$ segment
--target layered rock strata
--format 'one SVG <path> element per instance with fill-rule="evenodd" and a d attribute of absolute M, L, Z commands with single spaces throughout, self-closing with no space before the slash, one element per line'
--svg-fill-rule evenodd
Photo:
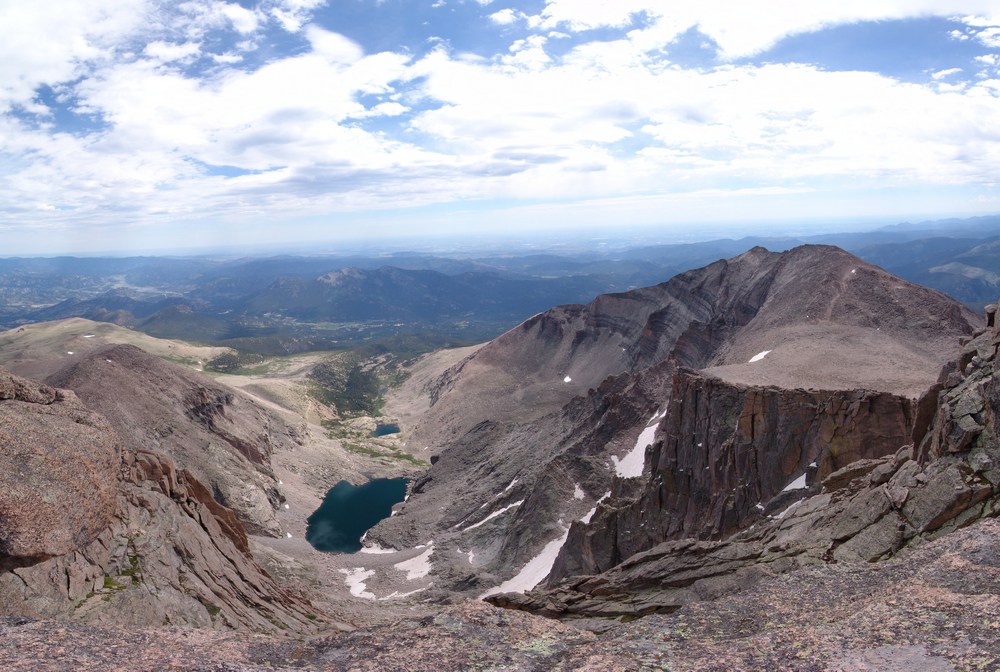
<path fill-rule="evenodd" d="M 246 531 L 233 511 L 217 503 L 210 490 L 189 471 L 176 468 L 172 459 L 160 453 L 129 449 L 104 418 L 85 408 L 71 393 L 0 372 L 0 605 L 0 615 L 39 618 L 67 617 L 90 622 L 148 626 L 167 624 L 243 628 L 271 632 L 291 627 L 307 631 L 313 629 L 317 614 L 307 600 L 278 586 L 250 555 Z"/>
<path fill-rule="evenodd" d="M 233 510 L 250 533 L 271 536 L 282 535 L 275 513 L 283 500 L 270 462 L 274 450 L 295 448 L 303 431 L 277 414 L 196 372 L 153 356 L 132 345 L 112 345 L 91 352 L 48 377 L 49 385 L 73 390 L 88 407 L 102 414 L 131 447 L 165 454 L 207 486 L 219 503 Z"/>
<path fill-rule="evenodd" d="M 526 595 L 507 594 L 490 598 L 495 604 L 560 617 L 631 617 L 675 610 L 682 605 L 738 591 L 770 575 L 813 564 L 883 560 L 925 541 L 1000 513 L 1000 447 L 996 420 L 1000 405 L 1000 382 L 995 373 L 1000 332 L 990 307 L 990 327 L 965 345 L 960 358 L 942 373 L 942 380 L 919 404 L 925 414 L 933 407 L 930 422 L 915 421 L 912 442 L 883 457 L 858 459 L 827 475 L 819 492 L 803 491 L 804 497 L 767 516 L 748 529 L 722 541 L 687 539 L 668 541 L 634 555 L 604 573 L 562 579 Z"/>
<path fill-rule="evenodd" d="M 631 556 L 664 541 L 683 538 L 724 539 L 745 528 L 808 485 L 857 460 L 882 457 L 907 441 L 912 431 L 914 403 L 904 397 L 867 390 L 843 391 L 812 391 L 738 385 L 684 369 L 674 376 L 665 417 L 659 423 L 661 439 L 647 449 L 645 482 L 638 496 L 630 499 L 625 493 L 637 489 L 634 484 L 620 484 L 597 510 L 590 523 L 575 522 L 552 571 L 551 578 L 603 572 Z"/>

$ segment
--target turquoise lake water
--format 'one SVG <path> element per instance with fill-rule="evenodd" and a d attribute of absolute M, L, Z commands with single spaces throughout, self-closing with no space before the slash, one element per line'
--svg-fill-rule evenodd
<path fill-rule="evenodd" d="M 371 434 L 372 437 L 378 437 L 398 433 L 400 432 L 400 427 L 396 424 L 387 424 L 383 425 L 378 425 L 376 429 Z"/>
<path fill-rule="evenodd" d="M 366 531 L 383 519 L 390 516 L 394 504 L 405 500 L 407 480 L 402 478 L 390 479 L 375 479 L 357 487 L 344 480 L 329 490 L 322 504 L 307 520 L 306 538 L 317 551 L 351 553 L 362 549 L 360 540 Z"/>

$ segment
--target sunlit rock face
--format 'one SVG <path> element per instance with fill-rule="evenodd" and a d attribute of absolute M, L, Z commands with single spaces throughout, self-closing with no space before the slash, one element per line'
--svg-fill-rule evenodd
<path fill-rule="evenodd" d="M 15 376 L 0 368 L 0 566 L 31 564 L 72 551 L 89 543 L 109 525 L 115 512 L 116 485 L 119 473 L 121 441 L 104 418 L 85 408 L 73 394 Z"/>

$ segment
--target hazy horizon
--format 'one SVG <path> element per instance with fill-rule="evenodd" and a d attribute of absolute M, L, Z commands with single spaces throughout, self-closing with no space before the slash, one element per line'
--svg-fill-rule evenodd
<path fill-rule="evenodd" d="M 968 218 L 919 219 L 853 219 L 837 221 L 824 220 L 813 222 L 725 223 L 710 225 L 653 226 L 552 230 L 513 232 L 414 234 L 368 238 L 360 237 L 335 240 L 312 240 L 206 245 L 191 244 L 152 248 L 82 249 L 65 246 L 60 249 L 58 241 L 41 241 L 45 247 L 1 251 L 0 258 L 99 257 L 155 256 L 174 257 L 255 257 L 277 255 L 313 256 L 389 256 L 407 253 L 458 257 L 540 253 L 569 254 L 593 253 L 656 245 L 678 245 L 749 238 L 789 239 L 871 232 L 898 226 L 927 226 L 929 230 L 942 231 L 947 224 L 973 223 L 1000 215 L 991 214 Z M 996 225 L 1000 232 L 1000 218 Z"/>

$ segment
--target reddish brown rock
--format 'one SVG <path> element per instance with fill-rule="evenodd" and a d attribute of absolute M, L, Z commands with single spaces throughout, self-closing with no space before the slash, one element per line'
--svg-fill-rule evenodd
<path fill-rule="evenodd" d="M 246 531 L 233 511 L 219 504 L 191 471 L 177 468 L 170 458 L 157 452 L 124 449 L 120 438 L 103 417 L 83 407 L 74 394 L 0 372 L 0 615 L 39 618 L 68 617 L 88 622 L 151 626 L 164 623 L 273 631 L 292 627 L 301 632 L 311 632 L 322 618 L 306 599 L 279 586 L 250 555 Z"/>
<path fill-rule="evenodd" d="M 130 345 L 112 345 L 91 352 L 47 378 L 49 384 L 73 390 L 87 406 L 103 414 L 130 447 L 167 455 L 181 468 L 190 471 L 222 505 L 235 511 L 241 522 L 252 534 L 282 535 L 275 513 L 283 500 L 270 463 L 274 450 L 295 446 L 296 430 L 274 412 L 190 369 L 158 358 Z"/>
<path fill-rule="evenodd" d="M 105 420 L 82 406 L 74 395 L 18 377 L 0 369 L 0 568 L 34 563 L 71 552 L 92 542 L 111 522 L 114 512 L 121 451 L 120 440 Z"/>

